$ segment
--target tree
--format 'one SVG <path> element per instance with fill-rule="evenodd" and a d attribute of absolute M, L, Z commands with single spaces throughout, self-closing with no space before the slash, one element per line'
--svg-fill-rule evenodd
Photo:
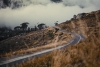
<path fill-rule="evenodd" d="M 27 28 L 29 23 L 27 22 L 25 22 L 21 24 L 21 29 L 22 27 L 23 31 L 26 31 Z"/>
<path fill-rule="evenodd" d="M 28 26 L 28 32 L 32 31 L 31 30 L 30 26 L 29 28 Z"/>
<path fill-rule="evenodd" d="M 14 30 L 20 30 L 21 27 L 20 26 L 16 26 L 15 28 L 14 26 Z"/>
<path fill-rule="evenodd" d="M 34 29 L 34 31 L 37 31 L 37 26 L 35 26 Z"/>
<path fill-rule="evenodd" d="M 43 29 L 45 25 L 44 23 L 40 23 L 42 24 L 38 24 L 38 26 L 39 30 Z"/>

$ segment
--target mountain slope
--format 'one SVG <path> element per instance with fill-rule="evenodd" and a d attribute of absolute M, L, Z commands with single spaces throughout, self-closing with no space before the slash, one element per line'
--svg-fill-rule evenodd
<path fill-rule="evenodd" d="M 42 57 L 33 59 L 34 60 L 31 60 L 24 64 L 24 63 L 16 67 L 96 67 L 100 66 L 100 40 L 99 42 L 100 38 L 100 10 L 96 11 L 95 11 L 88 13 L 83 13 L 76 16 L 70 20 L 62 23 L 57 26 L 62 27 L 60 28 L 64 29 L 71 32 L 82 34 L 85 36 L 85 39 L 79 43 L 79 44 L 67 47 L 65 50 L 59 51 L 55 51 L 51 53 L 48 55 L 43 55 Z"/>
<path fill-rule="evenodd" d="M 25 34 L 26 33 L 18 35 L 7 39 L 0 42 L 0 56 L 2 57 L 7 56 L 18 55 L 27 53 L 31 53 L 39 50 L 50 48 L 55 47 L 56 44 L 56 46 L 61 45 L 68 41 L 71 41 L 69 40 L 73 37 L 69 34 L 65 34 L 65 33 L 58 32 L 54 29 L 50 27 L 46 28 L 45 29 L 32 32 Z"/>
<path fill-rule="evenodd" d="M 100 18 L 99 20 L 100 16 L 100 10 L 97 11 L 95 11 L 88 13 L 83 13 L 76 15 L 74 15 L 72 19 L 60 24 L 59 26 L 63 29 L 67 29 L 68 31 L 72 31 L 80 34 L 84 34 L 85 37 L 90 36 L 93 34 L 95 34 L 97 37 L 98 35 L 97 36 L 96 33 L 100 33 L 99 30 L 100 32 Z"/>

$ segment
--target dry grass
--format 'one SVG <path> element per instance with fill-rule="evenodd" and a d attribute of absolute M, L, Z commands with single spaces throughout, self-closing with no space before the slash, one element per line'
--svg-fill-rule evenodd
<path fill-rule="evenodd" d="M 67 47 L 65 50 L 55 51 L 51 53 L 48 55 L 44 55 L 39 58 L 36 58 L 27 62 L 24 64 L 25 63 L 18 65 L 20 66 L 15 66 L 18 67 L 99 67 L 100 65 L 100 40 L 99 42 L 100 38 L 100 20 L 98 19 L 100 15 L 100 11 L 95 11 L 97 12 L 92 12 L 88 14 L 83 18 L 79 19 L 81 20 L 76 20 L 68 21 L 59 25 L 62 29 L 68 29 L 70 32 L 70 30 L 73 31 L 73 30 L 78 33 L 78 31 L 84 34 L 87 38 L 83 41 L 82 40 L 79 44 Z M 80 31 L 80 26 L 81 26 L 85 27 L 84 26 L 86 27 L 81 29 L 83 30 Z M 76 26 L 79 25 L 79 28 Z M 77 30 L 78 28 L 79 30 Z M 71 23 L 72 22 L 74 23 Z M 83 24 L 80 24 L 81 23 Z"/>
<path fill-rule="evenodd" d="M 39 51 L 45 50 L 48 49 L 53 48 L 66 43 L 66 41 L 63 41 L 59 42 L 53 43 L 43 46 L 34 48 L 30 48 L 26 50 L 21 50 L 13 52 L 7 53 L 6 52 L 5 57 L 9 57 L 17 55 L 25 54 L 29 53 L 33 53 Z M 3 56 L 4 56 L 4 55 L 3 54 Z"/>
<path fill-rule="evenodd" d="M 0 56 L 7 57 L 8 57 L 8 58 L 12 56 L 21 55 L 27 54 L 30 53 L 34 53 L 35 52 L 44 50 L 56 47 L 63 44 L 68 43 L 65 41 L 60 41 L 62 42 L 53 43 L 43 46 L 34 48 L 30 48 L 26 50 L 21 50 L 13 52 L 6 53 L 6 54 Z"/>
<path fill-rule="evenodd" d="M 88 38 L 84 41 L 76 45 L 67 47 L 65 50 L 55 51 L 51 53 L 48 55 L 44 55 L 39 58 L 34 58 L 36 59 L 31 60 L 24 64 L 24 63 L 16 67 L 96 67 L 100 66 L 100 40 L 99 42 L 100 36 L 97 38 L 94 36 L 89 38 Z"/>
<path fill-rule="evenodd" d="M 70 41 L 70 39 L 73 37 L 70 35 L 69 34 L 65 34 L 65 33 L 58 32 L 54 34 L 54 38 L 52 40 L 50 39 L 50 40 L 48 40 L 49 37 L 44 37 L 47 38 L 45 39 L 47 42 L 50 42 L 48 44 L 45 44 L 45 45 L 39 45 L 37 47 L 31 47 L 28 44 L 24 43 L 27 48 L 24 49 L 16 50 L 16 51 L 10 51 L 10 52 L 6 52 L 6 53 L 0 55 L 1 59 L 2 57 L 8 57 L 8 58 L 12 56 L 16 56 L 16 55 L 23 55 L 23 54 L 33 53 L 39 51 L 55 47 L 57 46 L 62 45 Z M 39 43 L 36 44 L 40 44 L 43 43 L 44 41 L 39 41 L 38 40 L 34 42 L 34 45 L 35 45 L 35 43 L 38 41 Z M 31 33 L 27 35 L 23 38 L 28 37 L 34 34 L 34 33 Z M 47 32 L 45 33 L 46 36 L 48 36 L 46 35 L 47 34 Z M 9 47 L 8 48 L 10 49 Z M 40 33 L 39 33 L 40 34 Z M 41 37 L 40 37 L 41 38 Z M 38 38 L 39 39 L 39 38 Z M 47 39 L 47 40 L 46 39 Z M 34 40 L 33 40 L 34 41 Z M 24 41 L 23 41 L 24 42 Z M 32 45 L 31 45 L 32 46 Z M 20 46 L 21 47 L 21 46 Z M 13 49 L 14 49 L 14 48 Z"/>

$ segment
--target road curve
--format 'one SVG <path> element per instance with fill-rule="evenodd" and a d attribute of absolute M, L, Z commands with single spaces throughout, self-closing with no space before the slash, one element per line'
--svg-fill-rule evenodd
<path fill-rule="evenodd" d="M 13 57 L 9 59 L 4 59 L 0 60 L 0 67 L 8 67 L 6 66 L 11 67 L 17 65 L 21 63 L 23 63 L 27 61 L 36 57 L 38 57 L 44 54 L 46 54 L 56 49 L 62 49 L 66 47 L 66 46 L 73 45 L 79 43 L 82 38 L 82 36 L 77 34 L 74 34 L 75 37 L 68 43 L 63 45 L 59 46 L 58 47 L 45 50 L 31 54 L 19 56 Z M 61 31 L 59 32 L 63 32 L 65 31 Z"/>

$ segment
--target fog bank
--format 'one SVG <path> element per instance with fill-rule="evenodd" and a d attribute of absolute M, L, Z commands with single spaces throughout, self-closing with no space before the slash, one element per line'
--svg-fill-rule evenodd
<path fill-rule="evenodd" d="M 49 0 L 30 0 L 33 2 L 31 3 L 30 3 L 25 0 L 24 1 L 24 3 L 29 5 L 27 5 L 27 6 L 15 9 L 8 8 L 10 7 L 4 9 L 0 9 L 0 25 L 3 26 L 3 25 L 8 26 L 14 27 L 21 24 L 21 23 L 25 22 L 29 22 L 31 27 L 35 26 L 36 25 L 38 24 L 36 23 L 44 23 L 50 26 L 53 26 L 56 21 L 58 21 L 58 23 L 59 23 L 63 22 L 72 18 L 74 14 L 76 14 L 84 12 L 89 12 L 94 11 L 100 9 L 100 3 L 99 5 L 100 1 L 98 0 L 94 0 L 96 1 L 90 0 L 83 0 L 85 1 L 81 0 L 62 0 L 62 2 L 60 3 L 56 3 L 52 2 Z"/>

